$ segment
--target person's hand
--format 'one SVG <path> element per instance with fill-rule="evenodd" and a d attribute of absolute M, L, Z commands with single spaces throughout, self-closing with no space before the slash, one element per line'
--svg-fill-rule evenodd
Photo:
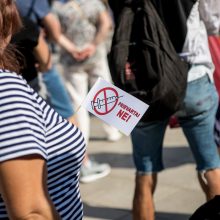
<path fill-rule="evenodd" d="M 96 50 L 96 45 L 91 43 L 92 44 L 88 44 L 84 49 L 80 51 L 80 55 L 81 59 L 85 59 L 90 57 L 95 54 Z"/>
<path fill-rule="evenodd" d="M 126 62 L 125 67 L 125 79 L 128 80 L 134 80 L 135 79 L 134 70 L 132 68 L 132 64 L 131 64 L 128 62 Z"/>
<path fill-rule="evenodd" d="M 49 71 L 52 67 L 52 62 L 50 61 L 51 62 L 47 64 L 49 65 L 44 65 L 39 63 L 35 63 L 35 66 L 38 71 L 39 72 L 43 73 Z"/>
<path fill-rule="evenodd" d="M 73 48 L 70 53 L 75 60 L 80 61 L 84 60 L 84 59 L 81 55 L 80 51 L 78 49 L 74 48 Z"/>
<path fill-rule="evenodd" d="M 70 53 L 74 59 L 76 59 L 78 61 L 82 61 L 92 56 L 96 51 L 96 45 L 91 43 L 91 44 L 86 45 L 86 47 L 84 49 L 80 50 L 78 48 L 74 47 L 71 49 Z"/>

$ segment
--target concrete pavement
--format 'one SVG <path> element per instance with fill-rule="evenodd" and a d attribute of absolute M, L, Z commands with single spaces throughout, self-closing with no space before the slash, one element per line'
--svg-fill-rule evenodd
<path fill-rule="evenodd" d="M 132 159 L 130 138 L 125 136 L 117 142 L 112 143 L 105 140 L 105 136 L 99 119 L 92 117 L 92 124 L 91 122 L 92 131 L 90 143 L 88 149 L 89 154 L 99 161 L 108 163 L 112 166 L 112 171 L 109 176 L 91 183 L 85 184 L 80 184 L 81 192 L 84 205 L 84 220 L 131 220 L 131 208 L 134 185 L 134 177 L 135 171 Z M 157 220 L 187 220 L 193 211 L 206 200 L 199 186 L 196 176 L 194 161 L 192 157 L 186 141 L 180 128 L 174 129 L 167 129 L 164 144 L 164 160 L 166 168 L 159 176 L 158 186 L 155 195 L 155 203 Z"/>

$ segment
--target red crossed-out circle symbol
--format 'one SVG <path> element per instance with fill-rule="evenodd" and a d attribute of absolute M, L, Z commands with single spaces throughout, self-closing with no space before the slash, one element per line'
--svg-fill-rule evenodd
<path fill-rule="evenodd" d="M 114 109 L 118 102 L 118 97 L 119 99 L 118 92 L 113 88 L 109 87 L 105 87 L 98 91 L 95 95 L 92 102 L 92 106 L 95 112 L 99 115 L 105 115 L 109 113 Z"/>

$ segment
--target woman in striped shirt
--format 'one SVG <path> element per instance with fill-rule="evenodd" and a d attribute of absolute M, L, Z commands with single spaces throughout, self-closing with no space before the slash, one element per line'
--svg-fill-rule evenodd
<path fill-rule="evenodd" d="M 82 219 L 83 212 L 79 189 L 79 172 L 82 161 L 84 157 L 85 149 L 84 139 L 81 132 L 74 126 L 60 116 L 40 97 L 27 85 L 23 78 L 14 72 L 18 72 L 18 65 L 8 44 L 12 34 L 19 30 L 21 26 L 21 22 L 13 0 L 0 0 L 0 219 L 51 220 L 63 219 L 70 220 L 78 220 Z"/>

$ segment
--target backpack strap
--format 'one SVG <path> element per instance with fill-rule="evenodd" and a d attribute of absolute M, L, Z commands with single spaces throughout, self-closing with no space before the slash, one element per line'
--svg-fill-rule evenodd
<path fill-rule="evenodd" d="M 129 50 L 132 43 L 130 41 L 134 18 L 134 11 L 131 4 L 126 4 L 123 8 L 119 16 L 116 26 L 112 41 L 112 46 L 111 51 L 109 57 L 109 63 L 112 76 L 114 83 L 118 86 L 122 88 L 123 88 L 126 80 L 125 81 L 125 76 L 124 72 L 125 68 L 125 65 L 128 59 L 129 54 Z"/>

